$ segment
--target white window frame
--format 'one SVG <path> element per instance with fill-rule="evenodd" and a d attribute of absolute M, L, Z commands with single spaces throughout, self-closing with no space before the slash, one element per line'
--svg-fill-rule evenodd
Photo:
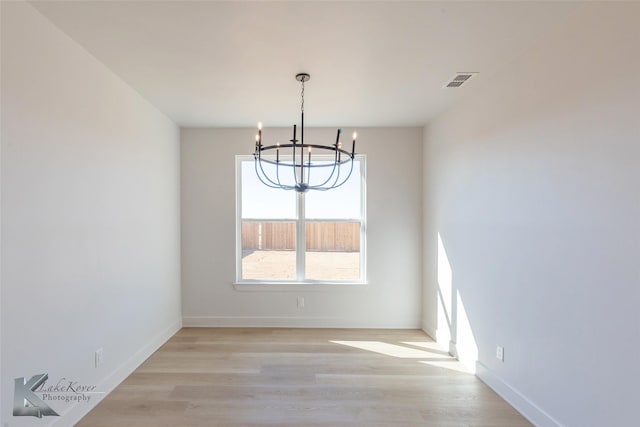
<path fill-rule="evenodd" d="M 268 219 L 268 221 L 283 221 L 296 223 L 296 270 L 297 276 L 295 280 L 279 279 L 268 280 L 256 279 L 242 279 L 242 171 L 242 162 L 254 162 L 254 157 L 250 155 L 236 155 L 235 176 L 236 216 L 236 269 L 234 286 L 238 290 L 278 290 L 299 289 L 306 286 L 316 289 L 325 285 L 367 285 L 366 246 L 366 155 L 356 155 L 356 160 L 360 162 L 360 189 L 361 199 L 360 204 L 361 214 L 360 218 L 342 219 L 323 219 L 305 218 L 305 194 L 296 192 L 296 219 Z M 304 279 L 306 245 L 305 241 L 306 223 L 315 221 L 330 222 L 360 222 L 360 278 L 347 280 L 320 280 Z M 265 218 L 245 218 L 245 220 L 265 221 Z M 319 155 L 317 160 L 324 160 Z M 329 155 L 328 160 L 333 160 Z M 355 174 L 351 179 L 356 178 Z"/>

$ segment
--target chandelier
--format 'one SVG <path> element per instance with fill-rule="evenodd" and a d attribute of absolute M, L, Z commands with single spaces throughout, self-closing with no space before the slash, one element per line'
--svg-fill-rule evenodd
<path fill-rule="evenodd" d="M 355 148 L 357 133 L 353 133 L 351 152 L 343 149 L 340 139 L 343 130 L 338 127 L 335 142 L 329 145 L 305 143 L 304 134 L 304 96 L 305 82 L 309 81 L 310 75 L 306 73 L 299 73 L 295 77 L 301 84 L 301 113 L 300 140 L 297 139 L 297 125 L 293 124 L 293 137 L 288 144 L 263 145 L 262 136 L 262 122 L 258 123 L 258 133 L 256 137 L 254 156 L 256 173 L 260 181 L 268 187 L 294 191 L 302 193 L 312 190 L 324 191 L 342 186 L 348 180 L 352 173 L 355 156 Z"/>

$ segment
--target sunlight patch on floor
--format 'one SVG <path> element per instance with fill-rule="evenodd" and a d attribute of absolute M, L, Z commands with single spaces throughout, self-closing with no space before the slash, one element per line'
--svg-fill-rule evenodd
<path fill-rule="evenodd" d="M 398 358 L 414 358 L 418 359 L 431 358 L 441 358 L 443 357 L 441 353 L 431 352 L 423 350 L 376 341 L 330 341 L 333 343 L 352 347 Z"/>
<path fill-rule="evenodd" d="M 431 366 L 443 368 L 463 373 L 474 374 L 474 372 L 466 367 L 458 361 L 452 358 L 452 361 L 420 361 L 419 363 L 425 364 Z"/>
<path fill-rule="evenodd" d="M 419 363 L 435 367 L 442 368 L 458 372 L 465 373 L 474 374 L 473 370 L 462 364 L 447 352 L 440 347 L 436 342 L 401 342 L 407 346 L 393 344 L 377 341 L 343 341 L 333 340 L 329 342 L 376 353 L 397 358 L 416 359 Z M 419 347 L 423 349 L 412 348 L 414 347 Z"/>
<path fill-rule="evenodd" d="M 428 350 L 439 354 L 443 354 L 449 356 L 448 351 L 436 342 L 402 342 L 402 344 L 410 345 L 411 346 L 423 348 Z"/>

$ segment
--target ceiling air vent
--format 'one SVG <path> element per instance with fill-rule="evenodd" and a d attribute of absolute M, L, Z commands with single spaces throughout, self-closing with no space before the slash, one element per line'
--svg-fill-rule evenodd
<path fill-rule="evenodd" d="M 454 75 L 448 82 L 444 87 L 447 88 L 456 88 L 461 86 L 468 81 L 473 77 L 479 73 L 476 72 L 459 72 Z"/>

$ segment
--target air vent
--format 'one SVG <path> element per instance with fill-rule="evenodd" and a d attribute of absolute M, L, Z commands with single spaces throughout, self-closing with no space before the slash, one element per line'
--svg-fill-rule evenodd
<path fill-rule="evenodd" d="M 468 82 L 471 78 L 478 74 L 477 72 L 459 72 L 454 75 L 448 82 L 444 87 L 447 88 L 454 88 L 461 87 L 464 83 Z"/>

